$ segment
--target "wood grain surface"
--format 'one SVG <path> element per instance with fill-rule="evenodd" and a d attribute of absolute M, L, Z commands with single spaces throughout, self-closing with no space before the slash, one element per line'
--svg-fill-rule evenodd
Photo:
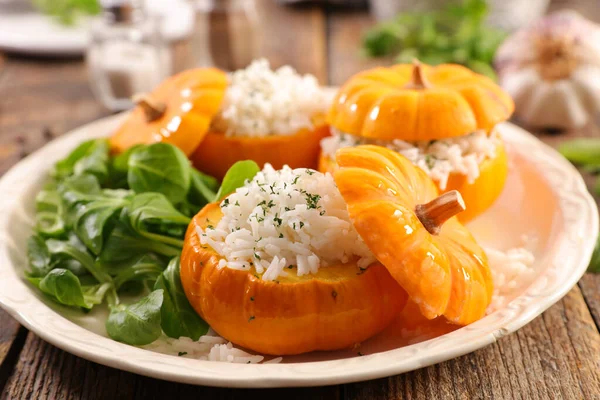
<path fill-rule="evenodd" d="M 522 329 L 481 350 L 453 360 L 394 377 L 346 385 L 300 389 L 254 390 L 221 389 L 177 384 L 140 376 L 93 363 L 59 350 L 23 328 L 0 309 L 0 399 L 136 399 L 171 398 L 223 399 L 257 397 L 295 399 L 537 399 L 600 399 L 600 275 L 586 274 L 576 287 L 562 300 Z M 78 126 L 109 114 L 93 97 L 88 84 L 85 65 L 82 60 L 54 60 L 29 58 L 7 55 L 0 73 L 0 175 L 19 160 L 54 138 Z M 270 59 L 274 65 L 292 64 L 301 72 L 314 74 L 323 83 L 339 85 L 358 70 L 390 61 L 364 59 L 359 52 L 360 34 L 373 23 L 365 10 L 324 9 L 315 6 L 281 7 L 273 1 L 257 1 L 262 31 L 260 54 Z M 554 0 L 553 9 L 572 6 L 600 20 L 600 6 L 592 0 Z M 554 146 L 569 137 L 600 135 L 598 126 L 590 126 L 579 131 L 553 135 L 540 132 L 538 137 Z"/>

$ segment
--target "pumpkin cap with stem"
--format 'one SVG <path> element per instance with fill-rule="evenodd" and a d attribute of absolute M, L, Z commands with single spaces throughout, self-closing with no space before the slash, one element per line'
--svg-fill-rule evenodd
<path fill-rule="evenodd" d="M 139 94 L 135 94 L 132 98 L 133 102 L 137 105 L 141 107 L 144 112 L 145 117 L 147 122 L 151 122 L 156 120 L 160 118 L 165 114 L 166 110 L 166 104 L 162 102 L 151 99 L 149 95 L 145 93 L 141 93 Z"/>
<path fill-rule="evenodd" d="M 443 194 L 427 203 L 417 205 L 415 208 L 415 213 L 420 221 L 430 234 L 439 235 L 442 225 L 450 218 L 465 210 L 466 208 L 464 201 L 460 193 L 456 189 Z"/>
<path fill-rule="evenodd" d="M 408 89 L 421 90 L 430 88 L 432 86 L 424 74 L 424 70 L 420 61 L 416 59 L 413 62 L 413 67 L 411 77 L 411 81 L 404 86 L 404 88 Z"/>

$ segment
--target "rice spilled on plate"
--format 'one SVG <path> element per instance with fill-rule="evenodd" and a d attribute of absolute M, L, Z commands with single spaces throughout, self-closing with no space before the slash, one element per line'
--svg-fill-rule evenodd
<path fill-rule="evenodd" d="M 364 144 L 375 144 L 399 152 L 424 171 L 437 183 L 441 190 L 445 190 L 450 174 L 455 173 L 466 175 L 469 183 L 473 183 L 479 176 L 480 172 L 479 165 L 486 159 L 495 157 L 497 145 L 502 141 L 496 129 L 488 136 L 485 131 L 478 131 L 467 135 L 449 139 L 415 142 L 408 142 L 398 139 L 387 141 L 360 137 L 341 132 L 331 128 L 332 136 L 322 139 L 321 146 L 323 153 L 333 159 L 335 158 L 335 152 L 340 148 L 356 146 Z"/>

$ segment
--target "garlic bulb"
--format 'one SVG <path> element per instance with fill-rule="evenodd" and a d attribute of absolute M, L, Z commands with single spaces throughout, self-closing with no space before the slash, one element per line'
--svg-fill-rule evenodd
<path fill-rule="evenodd" d="M 561 11 L 543 18 L 530 27 L 517 32 L 506 40 L 498 50 L 495 61 L 502 87 L 513 97 L 516 107 L 515 116 L 528 125 L 538 127 L 566 129 L 581 127 L 600 114 L 600 26 L 590 22 L 574 11 Z"/>

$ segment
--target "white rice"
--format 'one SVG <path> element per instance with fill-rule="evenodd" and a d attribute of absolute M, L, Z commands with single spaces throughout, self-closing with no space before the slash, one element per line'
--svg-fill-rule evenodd
<path fill-rule="evenodd" d="M 211 361 L 248 364 L 265 363 L 276 363 L 281 362 L 282 358 L 278 357 L 265 361 L 265 357 L 261 355 L 252 354 L 235 347 L 232 343 L 219 336 L 211 329 L 207 334 L 203 336 L 197 341 L 184 337 L 177 339 L 170 338 L 164 335 L 156 341 L 141 348 L 165 354 L 176 355 L 187 358 Z"/>
<path fill-rule="evenodd" d="M 355 146 L 363 144 L 374 144 L 391 149 L 403 155 L 429 175 L 437 183 L 442 191 L 446 189 L 448 179 L 450 174 L 455 173 L 466 175 L 470 183 L 474 182 L 479 176 L 479 164 L 487 158 L 494 158 L 496 147 L 500 139 L 498 134 L 494 131 L 489 136 L 483 131 L 477 131 L 468 135 L 449 139 L 429 141 L 409 142 L 396 139 L 391 141 L 378 140 L 359 137 L 338 131 L 332 128 L 332 136 L 325 138 L 321 141 L 322 152 L 331 158 L 335 158 L 335 153 L 339 148 Z"/>
<path fill-rule="evenodd" d="M 230 74 L 230 83 L 226 91 L 220 114 L 213 120 L 213 127 L 229 136 L 240 136 L 261 137 L 273 135 L 291 135 L 303 128 L 313 128 L 312 118 L 318 113 L 324 113 L 328 107 L 331 101 L 330 97 L 320 85 L 315 77 L 309 74 L 300 76 L 291 66 L 283 66 L 275 71 L 271 70 L 269 62 L 263 58 L 252 62 L 248 67 Z"/>
<path fill-rule="evenodd" d="M 216 226 L 209 226 L 204 230 L 196 227 L 201 243 L 211 247 L 222 257 L 219 266 L 242 270 L 252 270 L 264 280 L 275 280 L 290 273 L 300 276 L 317 272 L 322 266 L 357 261 L 358 267 L 366 267 L 374 262 L 375 258 L 350 222 L 346 205 L 330 174 L 325 174 L 309 169 L 292 169 L 287 166 L 277 172 L 268 164 L 253 179 L 221 202 L 223 217 Z"/>
<path fill-rule="evenodd" d="M 518 291 L 530 284 L 535 276 L 535 272 L 532 267 L 536 258 L 531 251 L 535 244 L 535 239 L 524 237 L 522 239 L 525 246 L 513 248 L 503 251 L 489 247 L 484 248 L 487 255 L 494 284 L 494 291 L 491 303 L 488 308 L 487 312 L 491 313 L 504 307 Z"/>

